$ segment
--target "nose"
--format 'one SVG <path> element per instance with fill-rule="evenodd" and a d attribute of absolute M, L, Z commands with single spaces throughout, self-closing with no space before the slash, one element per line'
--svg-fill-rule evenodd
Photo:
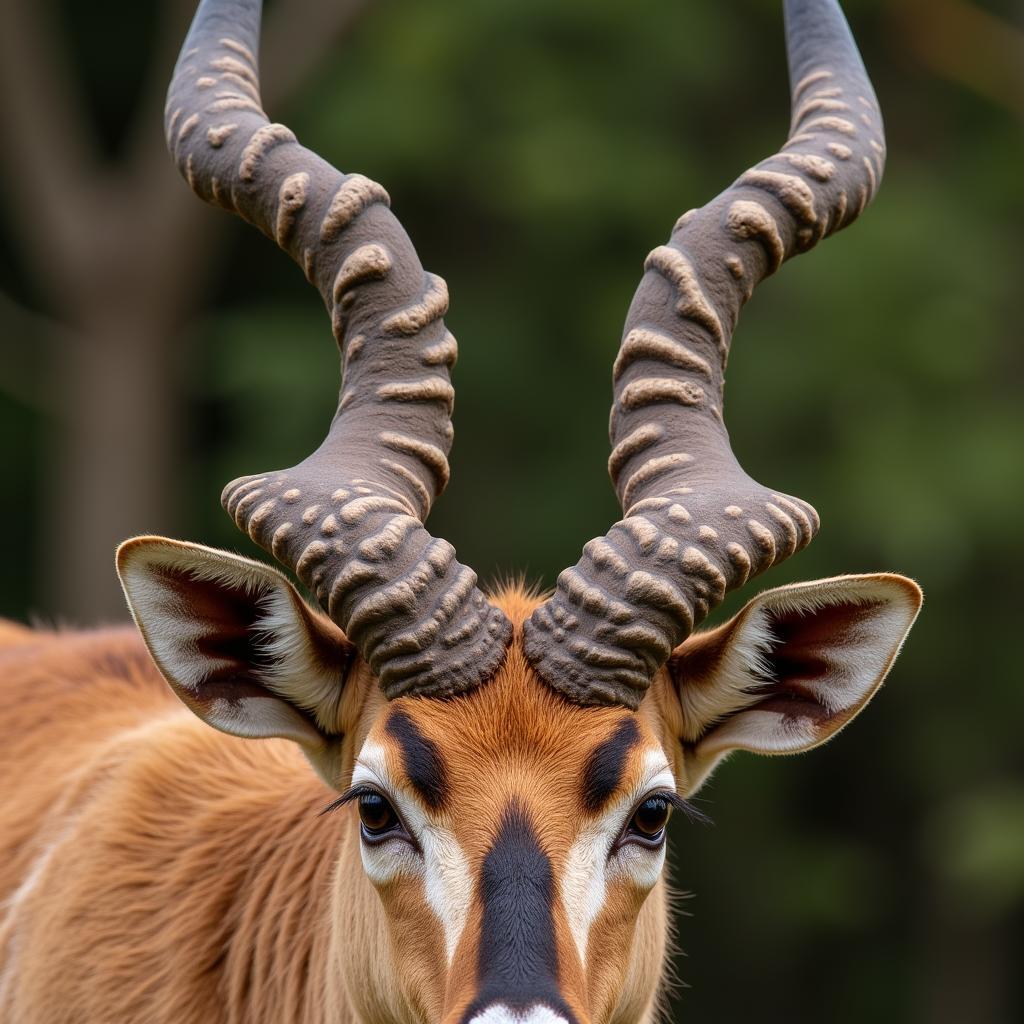
<path fill-rule="evenodd" d="M 472 1017 L 468 1024 L 571 1024 L 564 1017 L 544 1004 L 536 1004 L 523 1009 L 514 1009 L 503 1003 L 493 1003 Z"/>
<path fill-rule="evenodd" d="M 552 867 L 524 808 L 514 802 L 505 809 L 501 825 L 482 866 L 479 885 L 482 914 L 480 942 L 477 952 L 477 986 L 475 995 L 462 1017 L 462 1024 L 578 1024 L 578 1018 L 566 1001 L 554 919 L 556 892 Z"/>

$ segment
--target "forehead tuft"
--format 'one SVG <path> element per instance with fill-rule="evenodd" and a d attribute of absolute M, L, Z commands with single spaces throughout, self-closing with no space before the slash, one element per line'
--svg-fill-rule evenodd
<path fill-rule="evenodd" d="M 453 799 L 472 795 L 474 802 L 502 806 L 521 787 L 508 785 L 515 779 L 534 779 L 530 797 L 545 800 L 555 792 L 562 801 L 567 797 L 587 815 L 598 813 L 619 788 L 631 784 L 644 763 L 643 751 L 661 748 L 659 722 L 648 720 L 658 712 L 654 707 L 634 713 L 623 707 L 583 706 L 569 702 L 538 678 L 524 657 L 518 626 L 538 600 L 518 589 L 495 595 L 495 602 L 518 628 L 503 665 L 491 680 L 464 694 L 443 699 L 420 696 L 401 697 L 384 706 L 375 728 L 378 738 L 389 751 L 392 767 L 409 776 L 409 783 L 430 809 L 451 808 Z"/>

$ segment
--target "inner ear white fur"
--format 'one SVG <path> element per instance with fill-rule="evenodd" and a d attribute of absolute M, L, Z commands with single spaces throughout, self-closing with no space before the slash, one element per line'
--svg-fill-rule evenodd
<path fill-rule="evenodd" d="M 352 658 L 352 647 L 332 621 L 310 608 L 283 574 L 261 563 L 203 546 L 155 537 L 138 537 L 124 543 L 117 552 L 118 573 L 132 614 L 157 666 L 180 699 L 204 721 L 223 732 L 247 738 L 284 737 L 299 743 L 318 771 L 332 785 L 336 785 L 339 712 L 345 675 Z"/>
<path fill-rule="evenodd" d="M 733 620 L 710 632 L 693 637 L 676 651 L 669 665 L 682 707 L 684 756 L 689 792 L 695 791 L 727 753 L 740 749 L 768 755 L 802 752 L 827 741 L 859 713 L 882 684 L 920 608 L 922 595 L 915 582 L 890 573 L 841 577 L 780 587 L 757 595 Z"/>

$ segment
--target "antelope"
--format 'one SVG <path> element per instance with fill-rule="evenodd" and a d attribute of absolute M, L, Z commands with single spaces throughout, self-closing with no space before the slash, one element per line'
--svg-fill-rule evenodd
<path fill-rule="evenodd" d="M 252 222 L 295 258 L 324 299 L 343 361 L 340 401 L 323 444 L 292 468 L 241 477 L 226 486 L 221 501 L 238 526 L 303 583 L 319 608 L 269 565 L 200 545 L 142 535 L 119 547 L 116 566 L 138 631 L 43 633 L 7 624 L 0 633 L 6 687 L 0 1013 L 9 1022 L 384 1022 L 402 1024 L 621 1024 L 654 1020 L 667 951 L 666 827 L 732 751 L 792 754 L 823 744 L 859 713 L 882 684 L 921 606 L 915 582 L 889 573 L 837 577 L 765 590 L 719 627 L 694 631 L 728 592 L 807 545 L 820 525 L 811 505 L 752 481 L 733 456 L 722 416 L 723 372 L 739 310 L 763 277 L 858 217 L 877 189 L 885 155 L 879 106 L 836 0 L 784 0 L 793 110 L 788 141 L 706 205 L 680 216 L 667 243 L 651 251 L 626 320 L 615 365 L 609 469 L 624 517 L 591 542 L 546 598 L 512 585 L 486 595 L 447 542 L 425 531 L 426 514 L 447 483 L 456 342 L 442 322 L 449 303 L 445 281 L 424 271 L 380 184 L 335 170 L 262 113 L 257 65 L 259 0 L 202 0 L 174 73 L 165 118 L 170 152 L 197 195 Z"/>

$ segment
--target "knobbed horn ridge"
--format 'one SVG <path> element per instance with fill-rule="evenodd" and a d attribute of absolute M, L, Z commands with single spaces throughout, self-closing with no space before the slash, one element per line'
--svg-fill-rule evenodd
<path fill-rule="evenodd" d="M 389 698 L 412 692 L 439 696 L 461 692 L 494 674 L 512 637 L 510 623 L 476 588 L 476 575 L 457 561 L 451 544 L 430 536 L 421 524 L 448 480 L 453 392 L 449 374 L 458 350 L 443 322 L 449 300 L 444 280 L 424 272 L 408 236 L 389 209 L 389 197 L 380 185 L 358 174 L 343 174 L 300 145 L 286 126 L 269 122 L 261 107 L 256 55 L 262 6 L 260 0 L 202 0 L 182 50 L 169 91 L 165 123 L 169 148 L 190 186 L 202 199 L 233 211 L 268 234 L 297 261 L 324 298 L 344 363 L 338 410 L 322 445 L 294 468 L 239 478 L 226 486 L 221 502 L 240 528 L 302 579 L 368 662 Z"/>
<path fill-rule="evenodd" d="M 534 613 L 524 629 L 526 655 L 540 676 L 570 699 L 582 703 L 616 703 L 636 708 L 651 680 L 673 650 L 729 591 L 807 544 L 819 528 L 812 506 L 756 483 L 738 466 L 722 418 L 724 370 L 738 312 L 757 284 L 789 258 L 854 221 L 874 195 L 881 177 L 885 153 L 881 120 L 875 96 L 841 10 L 835 0 L 785 0 L 785 12 L 792 99 L 792 127 L 783 148 L 748 171 L 708 205 L 681 216 L 667 244 L 652 251 L 628 314 L 615 366 L 609 470 L 626 516 L 603 537 L 589 541 L 578 564 L 560 575 L 554 596 Z"/>

